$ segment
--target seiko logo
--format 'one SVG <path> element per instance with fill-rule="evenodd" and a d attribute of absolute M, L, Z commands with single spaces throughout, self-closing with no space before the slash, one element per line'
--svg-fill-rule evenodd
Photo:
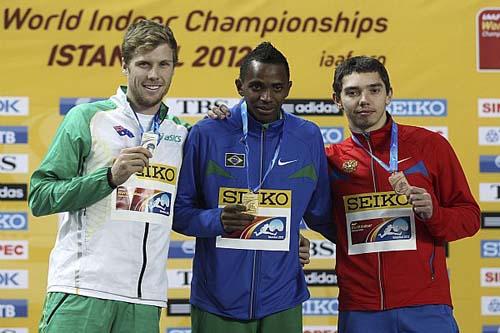
<path fill-rule="evenodd" d="M 289 208 L 291 204 L 291 191 L 287 190 L 260 190 L 258 194 L 259 204 L 260 207 L 274 207 Z M 223 187 L 219 189 L 219 204 L 223 205 L 234 204 L 242 204 L 243 195 L 249 191 L 245 189 L 229 188 Z"/>
<path fill-rule="evenodd" d="M 481 240 L 481 257 L 486 258 L 495 258 L 500 257 L 500 240 Z"/>
<path fill-rule="evenodd" d="M 191 333 L 191 329 L 189 328 L 185 328 L 179 327 L 181 328 L 167 328 L 167 329 L 166 333 Z"/>
<path fill-rule="evenodd" d="M 479 127 L 478 131 L 479 133 L 479 144 L 481 145 L 485 145 L 496 146 L 500 145 L 500 127 Z"/>
<path fill-rule="evenodd" d="M 28 173 L 28 154 L 0 154 L 0 173 Z"/>
<path fill-rule="evenodd" d="M 0 230 L 27 230 L 27 214 L 23 212 L 0 212 Z"/>
<path fill-rule="evenodd" d="M 309 287 L 310 286 L 337 286 L 337 276 L 335 270 L 304 270 L 305 279 Z"/>
<path fill-rule="evenodd" d="M 342 115 L 342 111 L 338 109 L 334 102 L 331 100 L 311 99 L 307 100 L 299 99 L 287 99 L 282 106 L 283 110 L 287 112 L 299 115 L 329 115 L 340 116 Z"/>
<path fill-rule="evenodd" d="M 0 270 L 0 289 L 24 289 L 28 288 L 28 270 Z"/>
<path fill-rule="evenodd" d="M 142 173 L 136 173 L 136 177 L 143 179 L 152 179 L 171 184 L 175 184 L 176 176 L 177 172 L 177 168 L 171 166 L 159 164 L 151 164 L 147 167 L 144 167 Z"/>
<path fill-rule="evenodd" d="M 60 115 L 64 115 L 66 114 L 74 107 L 81 104 L 88 103 L 97 102 L 95 101 L 103 100 L 103 98 L 89 97 L 78 97 L 76 98 L 60 98 L 59 106 L 59 111 Z"/>
<path fill-rule="evenodd" d="M 0 116 L 25 116 L 29 114 L 29 97 L 0 97 Z"/>
<path fill-rule="evenodd" d="M 323 138 L 324 144 L 334 144 L 342 142 L 344 137 L 344 129 L 341 127 L 321 127 L 320 129 Z"/>
<path fill-rule="evenodd" d="M 344 197 L 344 201 L 346 205 L 346 213 L 349 212 L 365 209 L 383 208 L 401 206 L 405 206 L 409 205 L 408 198 L 404 195 L 399 195 L 394 192 L 381 192 L 379 193 L 367 193 L 362 195 L 358 195 L 348 196 Z"/>
<path fill-rule="evenodd" d="M 335 258 L 336 248 L 335 244 L 327 240 L 310 240 L 310 252 L 311 258 L 320 259 L 333 259 Z"/>
<path fill-rule="evenodd" d="M 170 244 L 168 256 L 170 258 L 193 258 L 195 251 L 195 241 L 191 240 L 186 240 L 188 241 L 171 241 Z"/>
<path fill-rule="evenodd" d="M 27 127 L 23 126 L 0 126 L 0 144 L 24 144 L 28 143 L 28 134 Z"/>
<path fill-rule="evenodd" d="M 238 103 L 240 99 L 230 98 L 217 97 L 215 98 L 166 98 L 165 101 L 169 108 L 169 114 L 172 115 L 182 116 L 191 115 L 205 115 L 211 108 L 215 106 L 219 106 L 223 104 L 230 108 Z"/>
<path fill-rule="evenodd" d="M 500 326 L 498 325 L 483 325 L 482 329 L 482 333 L 500 333 Z"/>
<path fill-rule="evenodd" d="M 5 184 L 0 184 L 0 200 L 11 201 L 26 201 L 27 197 L 27 184 L 7 184 L 3 183 Z"/>
<path fill-rule="evenodd" d="M 481 117 L 485 117 L 489 118 L 496 117 L 500 117 L 500 99 L 478 99 L 478 116 Z"/>
<path fill-rule="evenodd" d="M 443 117 L 447 115 L 447 100 L 443 99 L 394 99 L 387 108 L 389 112 L 393 115 L 398 116 L 414 116 L 419 117 L 423 116 L 430 117 Z"/>
<path fill-rule="evenodd" d="M 485 202 L 496 202 L 500 201 L 500 183 L 480 183 L 480 201 Z"/>
<path fill-rule="evenodd" d="M 317 315 L 322 316 L 334 316 L 338 315 L 338 300 L 334 298 L 312 298 L 302 303 L 302 314 L 305 315 L 313 316 Z"/>
<path fill-rule="evenodd" d="M 26 317 L 28 313 L 27 309 L 28 305 L 27 304 L 27 300 L 19 299 L 2 299 L 0 302 L 0 318 Z"/>
<path fill-rule="evenodd" d="M 26 328 L 0 328 L 0 333 L 28 333 L 28 329 Z"/>

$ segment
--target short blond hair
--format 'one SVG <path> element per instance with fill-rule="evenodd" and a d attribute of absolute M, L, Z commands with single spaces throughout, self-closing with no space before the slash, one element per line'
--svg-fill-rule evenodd
<path fill-rule="evenodd" d="M 156 22 L 149 20 L 141 20 L 129 26 L 125 34 L 121 48 L 121 52 L 124 63 L 128 65 L 132 58 L 139 53 L 151 51 L 160 45 L 166 43 L 173 50 L 173 61 L 175 65 L 178 60 L 178 49 L 176 41 L 172 31 L 168 26 L 164 26 Z"/>

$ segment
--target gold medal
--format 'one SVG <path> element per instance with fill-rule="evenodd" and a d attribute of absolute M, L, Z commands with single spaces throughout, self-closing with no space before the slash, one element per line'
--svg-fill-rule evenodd
<path fill-rule="evenodd" d="M 252 215 L 257 215 L 258 205 L 259 207 L 258 200 L 258 193 L 248 192 L 247 193 L 243 193 L 242 198 L 242 204 L 246 207 L 246 211 L 245 212 Z"/>
<path fill-rule="evenodd" d="M 390 175 L 388 179 L 392 187 L 397 194 L 405 194 L 408 190 L 410 186 L 403 172 L 399 171 L 400 172 L 395 172 Z"/>

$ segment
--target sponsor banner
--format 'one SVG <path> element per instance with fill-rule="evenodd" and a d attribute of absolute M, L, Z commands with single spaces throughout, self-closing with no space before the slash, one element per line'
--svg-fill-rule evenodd
<path fill-rule="evenodd" d="M 0 318 L 28 317 L 28 304 L 27 300 L 21 299 L 0 299 Z"/>
<path fill-rule="evenodd" d="M 167 316 L 189 316 L 190 314 L 190 306 L 189 299 L 170 299 L 168 300 L 167 311 Z"/>
<path fill-rule="evenodd" d="M 476 21 L 477 25 L 476 31 L 477 35 L 476 41 L 477 41 L 476 49 L 477 53 L 477 71 L 500 71 L 500 59 L 497 54 L 500 54 L 500 8 L 483 8 L 478 12 Z"/>
<path fill-rule="evenodd" d="M 0 270 L 0 289 L 27 289 L 29 283 L 28 274 L 28 270 Z"/>
<path fill-rule="evenodd" d="M 338 300 L 335 298 L 312 298 L 302 303 L 302 314 L 309 316 L 334 316 L 338 315 Z"/>
<path fill-rule="evenodd" d="M 27 201 L 27 184 L 13 183 L 0 183 L 0 201 Z"/>
<path fill-rule="evenodd" d="M 390 114 L 394 116 L 413 117 L 443 117 L 447 116 L 447 99 L 393 99 L 387 108 Z"/>
<path fill-rule="evenodd" d="M 23 260 L 28 259 L 28 240 L 0 240 L 0 260 Z"/>
<path fill-rule="evenodd" d="M 313 270 L 305 269 L 304 272 L 306 282 L 308 286 L 337 286 L 337 276 L 335 270 L 331 269 L 323 270 Z"/>
<path fill-rule="evenodd" d="M 500 287 L 500 267 L 497 267 L 493 268 L 481 268 L 480 270 L 481 282 L 481 286 L 484 287 Z"/>
<path fill-rule="evenodd" d="M 284 111 L 297 115 L 304 116 L 318 116 L 323 115 L 338 116 L 342 116 L 343 114 L 342 110 L 339 110 L 333 100 L 329 99 L 288 99 L 283 103 L 282 107 Z"/>
<path fill-rule="evenodd" d="M 18 97 L 0 96 L 0 116 L 25 116 L 29 114 L 29 97 Z"/>
<path fill-rule="evenodd" d="M 0 333 L 29 333 L 29 332 L 28 328 L 10 327 L 0 327 Z"/>
<path fill-rule="evenodd" d="M 480 195 L 480 201 L 483 202 L 500 202 L 500 183 L 480 183 L 480 191 L 479 189 Z"/>
<path fill-rule="evenodd" d="M 168 333 L 191 333 L 191 328 L 187 327 L 175 327 L 173 328 L 167 328 L 165 332 Z"/>
<path fill-rule="evenodd" d="M 0 173 L 27 173 L 29 168 L 28 158 L 28 154 L 0 154 Z"/>
<path fill-rule="evenodd" d="M 484 228 L 500 228 L 500 212 L 487 212 L 485 213 L 481 213 L 481 227 Z"/>
<path fill-rule="evenodd" d="M 485 316 L 499 316 L 500 314 L 500 297 L 490 296 L 482 296 L 481 299 L 481 314 Z"/>
<path fill-rule="evenodd" d="M 105 99 L 106 98 L 92 97 L 78 97 L 74 98 L 60 98 L 59 105 L 59 114 L 61 115 L 65 115 L 74 107 L 78 105 L 86 103 L 90 103 L 98 101 Z"/>
<path fill-rule="evenodd" d="M 500 240 L 481 240 L 481 257 L 484 258 L 495 258 L 500 257 Z"/>
<path fill-rule="evenodd" d="M 484 99 L 480 98 L 479 100 L 478 98 L 478 116 L 487 118 L 500 117 L 500 99 Z"/>
<path fill-rule="evenodd" d="M 429 130 L 437 133 L 441 135 L 447 139 L 449 138 L 448 131 L 448 127 L 444 126 L 422 126 L 425 128 Z"/>
<path fill-rule="evenodd" d="M 167 271 L 168 283 L 168 287 L 171 289 L 175 288 L 188 289 L 190 286 L 192 278 L 192 271 L 189 269 L 168 269 Z"/>
<path fill-rule="evenodd" d="M 500 127 L 479 127 L 478 132 L 479 145 L 496 146 L 500 145 Z"/>
<path fill-rule="evenodd" d="M 480 158 L 480 172 L 489 173 L 496 173 L 500 172 L 500 155 L 481 155 Z"/>
<path fill-rule="evenodd" d="M 28 128 L 25 126 L 0 126 L 0 144 L 24 144 L 28 143 Z"/>
<path fill-rule="evenodd" d="M 171 241 L 170 244 L 169 252 L 168 257 L 174 259 L 186 259 L 193 258 L 195 251 L 195 241 L 193 240 L 187 240 L 185 241 Z"/>
<path fill-rule="evenodd" d="M 240 99 L 236 98 L 219 97 L 207 98 L 187 97 L 183 98 L 168 97 L 163 100 L 169 108 L 169 115 L 181 116 L 204 116 L 211 108 L 216 106 L 225 105 L 230 108 L 239 103 Z"/>
<path fill-rule="evenodd" d="M 333 243 L 327 240 L 321 240 L 314 239 L 310 240 L 310 251 L 311 259 L 335 259 L 336 249 L 336 245 Z"/>
<path fill-rule="evenodd" d="M 0 212 L 0 231 L 6 231 L 10 230 L 14 231 L 27 230 L 28 228 L 28 220 L 26 212 Z"/>
<path fill-rule="evenodd" d="M 337 326 L 304 326 L 303 329 L 303 333 L 337 333 Z"/>
<path fill-rule="evenodd" d="M 344 128 L 342 127 L 320 127 L 320 129 L 323 139 L 325 145 L 328 144 L 336 144 L 342 142 L 344 139 Z"/>
<path fill-rule="evenodd" d="M 483 325 L 482 329 L 482 333 L 500 333 L 500 326 L 498 325 Z"/>

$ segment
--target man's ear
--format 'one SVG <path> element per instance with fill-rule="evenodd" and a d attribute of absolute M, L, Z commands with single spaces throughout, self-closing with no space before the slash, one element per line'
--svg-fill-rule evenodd
<path fill-rule="evenodd" d="M 122 58 L 122 70 L 123 74 L 128 75 L 128 67 L 124 60 L 124 58 Z"/>
<path fill-rule="evenodd" d="M 393 94 L 393 90 L 391 87 L 388 94 L 387 93 L 386 101 L 386 105 L 389 105 L 391 103 Z"/>
<path fill-rule="evenodd" d="M 243 83 L 240 78 L 236 78 L 238 79 L 235 79 L 235 85 L 239 94 L 239 95 L 243 97 Z"/>
<path fill-rule="evenodd" d="M 343 106 L 341 101 L 340 96 L 336 95 L 335 91 L 332 95 L 332 98 L 338 109 L 341 110 L 343 109 Z"/>

